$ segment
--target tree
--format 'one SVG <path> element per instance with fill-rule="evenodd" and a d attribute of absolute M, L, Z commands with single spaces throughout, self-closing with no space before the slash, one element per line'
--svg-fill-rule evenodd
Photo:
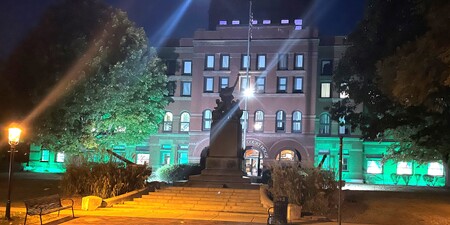
<path fill-rule="evenodd" d="M 443 77 L 430 76 L 425 80 L 426 74 L 417 75 L 425 60 L 433 62 L 427 69 L 434 68 L 436 61 L 432 59 L 431 54 L 417 54 L 421 44 L 416 42 L 427 36 L 430 31 L 429 21 L 428 17 L 434 15 L 443 20 L 448 20 L 444 10 L 436 15 L 436 5 L 448 4 L 443 1 L 433 1 L 411 0 L 391 1 L 387 0 L 379 1 L 369 1 L 365 17 L 354 32 L 349 36 L 349 40 L 353 45 L 349 47 L 339 64 L 333 79 L 338 91 L 346 91 L 351 98 L 335 103 L 331 109 L 334 120 L 345 113 L 346 119 L 351 123 L 353 128 L 360 128 L 364 138 L 373 140 L 388 134 L 400 141 L 392 153 L 398 160 L 405 157 L 423 162 L 424 160 L 440 158 L 446 163 L 448 162 L 448 150 L 443 149 L 448 138 L 443 133 L 444 126 L 448 127 L 448 122 L 440 115 L 443 111 L 430 111 L 430 105 L 418 103 L 429 97 L 433 100 L 440 100 L 434 95 L 441 92 L 442 88 L 427 97 L 419 97 L 420 93 L 410 94 L 416 91 L 409 86 L 417 84 L 417 88 L 424 83 L 438 83 Z M 438 25 L 441 21 L 435 21 L 436 29 L 444 32 L 440 38 L 448 38 L 448 33 L 442 29 L 443 24 Z M 404 66 L 403 81 L 398 76 L 399 66 Z M 406 96 L 410 98 L 409 102 L 394 96 Z M 364 111 L 357 111 L 357 106 L 363 104 Z M 437 151 L 442 153 L 436 158 Z M 429 87 L 422 86 L 422 91 Z M 409 90 L 403 93 L 398 90 Z M 435 49 L 429 49 L 432 53 Z M 439 138 L 433 138 L 436 134 Z"/>
<path fill-rule="evenodd" d="M 417 144 L 420 147 L 412 148 L 399 148 L 395 155 L 404 155 L 413 156 L 416 158 L 426 158 L 430 156 L 439 157 L 447 166 L 447 175 L 450 161 L 450 135 L 447 130 L 450 126 L 450 45 L 449 41 L 450 35 L 450 28 L 444 24 L 449 24 L 448 12 L 450 5 L 447 1 L 433 1 L 433 4 L 428 11 L 426 15 L 428 27 L 428 31 L 413 41 L 405 43 L 392 55 L 384 59 L 377 64 L 378 72 L 381 78 L 380 85 L 384 93 L 394 101 L 400 103 L 404 108 L 419 107 L 423 107 L 425 112 L 421 114 L 423 118 L 420 123 L 411 123 L 410 126 L 414 127 L 415 132 L 409 134 L 410 142 Z"/>
<path fill-rule="evenodd" d="M 97 0 L 68 0 L 49 9 L 40 23 L 10 58 L 6 70 L 11 82 L 26 101 L 21 110 L 29 113 L 25 121 L 32 130 L 28 134 L 32 141 L 52 150 L 77 152 L 81 149 L 106 149 L 118 144 L 140 144 L 153 133 L 157 131 L 158 125 L 164 116 L 164 109 L 168 102 L 167 95 L 167 78 L 165 74 L 165 68 L 153 49 L 149 47 L 145 32 L 128 19 L 126 13 L 109 7 Z"/>

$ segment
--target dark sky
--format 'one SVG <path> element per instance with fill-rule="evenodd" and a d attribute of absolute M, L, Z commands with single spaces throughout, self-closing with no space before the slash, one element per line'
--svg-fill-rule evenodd
<path fill-rule="evenodd" d="M 127 12 L 131 20 L 136 22 L 138 26 L 143 26 L 153 46 L 161 42 L 164 38 L 171 37 L 191 37 L 197 28 L 208 28 L 208 11 L 210 0 L 106 0 L 104 1 Z M 5 58 L 28 32 L 37 24 L 44 11 L 51 5 L 63 1 L 61 0 L 0 0 L 0 58 Z M 351 31 L 362 17 L 366 0 L 316 0 L 310 10 L 309 19 L 318 25 L 321 35 L 345 35 L 351 32 Z M 275 1 L 284 1 L 282 0 L 272 0 Z"/>

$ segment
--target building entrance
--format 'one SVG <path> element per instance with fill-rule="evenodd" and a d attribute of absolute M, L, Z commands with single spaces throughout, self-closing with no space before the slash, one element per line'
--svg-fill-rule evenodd
<path fill-rule="evenodd" d="M 261 176 L 261 173 L 263 165 L 263 156 L 260 151 L 259 151 L 255 149 L 247 149 L 245 152 L 244 156 L 245 166 L 245 172 L 247 176 Z"/>

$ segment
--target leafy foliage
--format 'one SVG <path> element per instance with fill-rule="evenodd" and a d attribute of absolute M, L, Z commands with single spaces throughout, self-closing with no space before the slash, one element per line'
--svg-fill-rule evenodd
<path fill-rule="evenodd" d="M 141 165 L 125 166 L 121 164 L 111 162 L 103 163 L 96 163 L 90 162 L 84 157 L 80 156 L 78 157 L 73 157 L 71 161 L 66 166 L 66 173 L 64 173 L 61 183 L 61 186 L 64 193 L 68 195 L 94 195 L 103 198 L 107 198 L 112 197 L 145 187 L 147 178 L 151 175 L 151 169 Z"/>
<path fill-rule="evenodd" d="M 345 115 L 347 120 L 353 127 L 361 130 L 363 138 L 371 140 L 394 137 L 398 141 L 403 142 L 391 147 L 391 158 L 407 158 L 419 161 L 438 158 L 448 165 L 450 158 L 450 140 L 448 132 L 450 113 L 450 93 L 449 74 L 450 56 L 448 40 L 450 33 L 448 26 L 444 25 L 450 22 L 447 16 L 450 5 L 448 1 L 401 0 L 397 1 L 383 0 L 370 0 L 365 17 L 358 27 L 349 37 L 352 46 L 348 48 L 344 56 L 340 61 L 333 79 L 338 91 L 347 91 L 351 99 L 345 99 L 334 104 L 331 109 L 333 119 L 337 120 L 340 116 Z"/>
<path fill-rule="evenodd" d="M 268 189 L 274 199 L 283 196 L 288 197 L 288 202 L 295 204 L 302 205 L 303 209 L 320 214 L 327 214 L 337 203 L 336 199 L 337 182 L 335 181 L 334 174 L 328 171 L 320 170 L 316 168 L 301 168 L 299 162 L 276 162 L 270 166 L 271 176 L 271 184 Z"/>
<path fill-rule="evenodd" d="M 172 183 L 175 181 L 184 180 L 188 179 L 189 176 L 192 175 L 200 174 L 201 170 L 202 170 L 199 164 L 172 164 L 170 165 L 165 165 L 160 168 L 156 171 L 156 173 L 160 180 L 168 183 Z"/>
<path fill-rule="evenodd" d="M 15 86 L 18 94 L 23 93 L 23 112 L 31 111 L 32 107 L 36 107 L 26 120 L 33 131 L 29 132 L 31 141 L 53 150 L 77 152 L 81 149 L 104 149 L 119 144 L 139 144 L 157 130 L 164 113 L 164 109 L 168 102 L 167 96 L 165 68 L 153 49 L 149 47 L 145 32 L 128 19 L 126 13 L 109 7 L 97 0 L 68 0 L 48 10 L 41 22 L 9 60 L 6 66 L 6 74 L 10 75 L 10 84 Z"/>

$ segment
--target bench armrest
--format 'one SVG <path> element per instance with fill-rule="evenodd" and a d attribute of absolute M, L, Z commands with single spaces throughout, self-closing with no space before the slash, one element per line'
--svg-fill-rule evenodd
<path fill-rule="evenodd" d="M 61 203 L 64 201 L 70 200 L 71 202 L 71 203 L 72 208 L 74 204 L 74 200 L 70 198 L 61 198 Z"/>

